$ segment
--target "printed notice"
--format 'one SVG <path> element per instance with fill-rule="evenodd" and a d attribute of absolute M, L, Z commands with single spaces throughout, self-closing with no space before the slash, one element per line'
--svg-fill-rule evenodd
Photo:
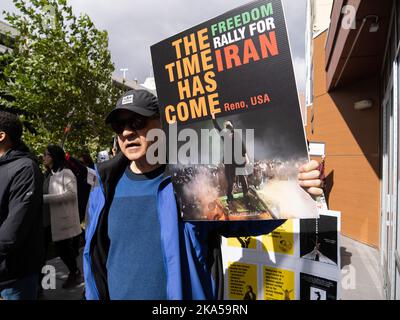
<path fill-rule="evenodd" d="M 264 290 L 264 300 L 295 300 L 295 276 L 294 272 L 287 270 L 275 268 L 268 267 L 264 267 L 264 282 L 263 286 Z"/>
<path fill-rule="evenodd" d="M 234 263 L 230 263 L 228 269 L 228 293 L 229 299 L 236 300 L 257 300 L 257 266 L 252 264 Z"/>
<path fill-rule="evenodd" d="M 262 237 L 263 248 L 265 251 L 278 253 L 282 254 L 293 255 L 294 253 L 294 242 L 293 221 L 288 219 L 284 224 L 279 227 L 269 234 Z"/>

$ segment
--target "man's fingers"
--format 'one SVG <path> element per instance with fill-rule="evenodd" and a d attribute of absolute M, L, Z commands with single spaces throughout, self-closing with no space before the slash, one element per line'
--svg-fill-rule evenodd
<path fill-rule="evenodd" d="M 305 164 L 299 168 L 299 172 L 301 173 L 303 172 L 307 172 L 318 169 L 319 165 L 319 163 L 315 160 L 311 160 L 311 161 Z"/>
<path fill-rule="evenodd" d="M 312 180 L 301 180 L 299 181 L 299 185 L 302 187 L 307 187 L 305 188 L 312 187 L 320 187 L 321 185 L 321 180 L 319 179 L 316 179 Z"/>
<path fill-rule="evenodd" d="M 318 179 L 320 175 L 320 172 L 317 170 L 312 170 L 314 171 L 299 173 L 298 175 L 298 179 L 301 180 L 307 180 Z"/>
<path fill-rule="evenodd" d="M 321 188 L 311 187 L 312 188 L 308 188 L 307 191 L 310 194 L 314 196 L 321 196 L 323 194 L 323 190 Z"/>
<path fill-rule="evenodd" d="M 321 188 L 322 181 L 318 178 L 320 177 L 319 164 L 317 161 L 313 160 L 299 168 L 299 175 L 298 173 L 299 185 L 304 188 L 305 188 L 308 193 L 313 196 L 319 196 L 323 194 L 323 190 Z"/>

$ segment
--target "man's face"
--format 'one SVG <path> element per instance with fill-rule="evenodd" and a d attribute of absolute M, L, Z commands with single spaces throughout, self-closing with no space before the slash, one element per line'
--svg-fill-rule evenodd
<path fill-rule="evenodd" d="M 123 132 L 116 132 L 118 136 L 118 142 L 122 153 L 131 161 L 137 161 L 142 159 L 146 156 L 146 152 L 151 144 L 152 143 L 146 140 L 146 136 L 149 130 L 158 128 L 161 128 L 161 126 L 159 118 L 148 118 L 144 119 L 144 127 L 136 130 L 129 125 L 131 123 L 140 123 L 140 121 L 137 121 L 138 117 L 143 117 L 135 113 L 127 110 L 120 110 L 116 117 L 115 124 L 119 124 Z"/>

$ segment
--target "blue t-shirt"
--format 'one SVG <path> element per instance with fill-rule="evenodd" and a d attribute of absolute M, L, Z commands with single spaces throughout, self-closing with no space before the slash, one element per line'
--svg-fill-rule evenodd
<path fill-rule="evenodd" d="M 163 300 L 167 299 L 166 290 L 166 274 L 161 245 L 161 239 L 160 224 L 157 209 L 157 190 L 163 178 L 164 166 L 146 174 L 134 174 L 128 167 L 117 184 L 114 197 L 109 211 L 108 222 L 108 234 L 110 241 L 109 253 L 106 266 L 110 299 L 127 300 Z"/>

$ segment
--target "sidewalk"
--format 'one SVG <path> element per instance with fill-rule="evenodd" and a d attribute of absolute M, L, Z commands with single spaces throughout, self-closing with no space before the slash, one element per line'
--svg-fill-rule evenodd
<path fill-rule="evenodd" d="M 82 300 L 82 297 L 84 288 L 84 284 L 83 282 L 76 287 L 69 289 L 63 289 L 62 285 L 68 276 L 68 270 L 59 257 L 48 261 L 47 260 L 47 265 L 51 265 L 55 267 L 56 273 L 56 289 L 43 290 L 43 295 L 39 300 Z M 80 255 L 78 259 L 78 265 L 79 269 L 83 272 L 82 259 L 82 249 Z M 83 280 L 83 274 L 82 277 Z"/>
<path fill-rule="evenodd" d="M 341 258 L 342 280 L 352 272 L 355 277 L 355 284 L 354 288 L 343 288 L 348 285 L 347 281 L 342 281 L 342 287 L 341 296 L 342 300 L 385 300 L 385 295 L 383 289 L 383 277 L 379 263 L 379 251 L 376 249 L 341 235 L 340 242 L 341 245 L 340 250 Z"/>
<path fill-rule="evenodd" d="M 340 235 L 340 246 L 342 277 L 346 277 L 352 271 L 355 277 L 355 284 L 354 288 L 344 288 L 343 285 L 346 285 L 346 281 L 342 281 L 341 296 L 341 300 L 384 300 L 385 296 L 383 290 L 383 277 L 380 270 L 379 263 L 379 254 L 378 250 L 344 236 Z M 56 290 L 44 290 L 44 294 L 41 300 L 81 300 L 84 288 L 84 283 L 72 289 L 62 289 L 62 285 L 68 275 L 66 267 L 58 257 L 47 262 L 47 264 L 54 266 L 56 270 Z M 82 249 L 78 261 L 79 269 L 83 271 L 82 264 Z"/>

